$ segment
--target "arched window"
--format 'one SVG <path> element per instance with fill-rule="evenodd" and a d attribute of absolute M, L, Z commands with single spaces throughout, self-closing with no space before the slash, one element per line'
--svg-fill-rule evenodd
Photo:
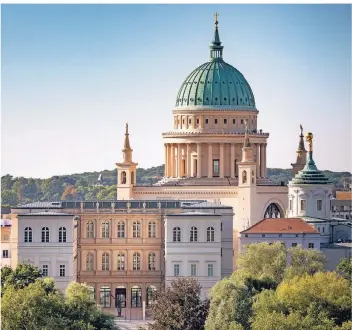
<path fill-rule="evenodd" d="M 102 256 L 102 270 L 104 271 L 108 271 L 109 269 L 109 254 L 107 253 L 103 253 Z"/>
<path fill-rule="evenodd" d="M 65 242 L 66 242 L 67 235 L 66 234 L 66 228 L 64 227 L 60 227 L 59 230 L 59 241 L 60 243 Z"/>
<path fill-rule="evenodd" d="M 102 238 L 109 238 L 109 223 L 106 221 L 102 223 Z"/>
<path fill-rule="evenodd" d="M 150 221 L 148 225 L 148 237 L 151 238 L 155 238 L 156 236 L 156 225 L 154 221 Z"/>
<path fill-rule="evenodd" d="M 140 254 L 138 253 L 134 253 L 133 256 L 133 270 L 140 270 L 141 263 L 140 260 Z"/>
<path fill-rule="evenodd" d="M 173 230 L 173 242 L 181 242 L 181 231 L 180 227 L 175 227 Z"/>
<path fill-rule="evenodd" d="M 30 227 L 26 227 L 24 233 L 24 242 L 32 242 L 32 228 Z"/>
<path fill-rule="evenodd" d="M 140 223 L 139 221 L 135 221 L 134 223 L 133 221 L 133 238 L 140 238 Z"/>
<path fill-rule="evenodd" d="M 117 237 L 120 238 L 124 238 L 125 236 L 125 223 L 123 221 L 119 221 L 117 227 Z"/>
<path fill-rule="evenodd" d="M 284 216 L 284 215 L 279 206 L 275 203 L 271 203 L 267 208 L 264 214 L 264 218 L 283 218 Z"/>
<path fill-rule="evenodd" d="M 190 235 L 190 241 L 192 242 L 196 242 L 198 241 L 197 228 L 193 226 L 192 228 L 191 226 Z"/>
<path fill-rule="evenodd" d="M 47 227 L 43 227 L 42 230 L 42 242 L 49 242 L 49 228 Z"/>
<path fill-rule="evenodd" d="M 126 184 L 126 173 L 127 172 L 123 171 L 121 173 L 121 184 Z"/>
<path fill-rule="evenodd" d="M 247 172 L 244 170 L 242 173 L 242 182 L 243 184 L 247 182 Z"/>
<path fill-rule="evenodd" d="M 86 238 L 94 238 L 94 225 L 93 221 L 88 221 L 86 227 Z"/>
<path fill-rule="evenodd" d="M 214 242 L 215 240 L 215 231 L 213 227 L 208 227 L 207 230 L 207 242 Z"/>
<path fill-rule="evenodd" d="M 119 271 L 123 271 L 125 268 L 125 257 L 123 253 L 119 253 L 117 257 L 117 270 Z"/>
<path fill-rule="evenodd" d="M 105 308 L 110 308 L 111 306 L 111 289 L 107 286 L 102 286 L 100 289 L 100 305 Z"/>
<path fill-rule="evenodd" d="M 90 293 L 90 296 L 91 300 L 95 301 L 96 297 L 95 296 L 95 287 L 88 285 L 87 287 Z"/>
<path fill-rule="evenodd" d="M 142 292 L 140 287 L 138 286 L 133 286 L 131 290 L 131 307 L 142 307 Z"/>
<path fill-rule="evenodd" d="M 134 177 L 134 173 L 135 172 L 131 171 L 131 183 L 133 186 L 135 182 Z"/>
<path fill-rule="evenodd" d="M 155 294 L 157 290 L 155 286 L 151 285 L 147 288 L 147 292 L 146 303 L 147 307 L 149 307 L 154 303 L 155 295 Z"/>
<path fill-rule="evenodd" d="M 86 270 L 89 271 L 93 271 L 93 261 L 94 257 L 92 253 L 88 253 L 86 257 Z"/>
<path fill-rule="evenodd" d="M 157 269 L 155 267 L 155 253 L 149 253 L 148 258 L 148 268 L 149 270 L 153 270 Z"/>

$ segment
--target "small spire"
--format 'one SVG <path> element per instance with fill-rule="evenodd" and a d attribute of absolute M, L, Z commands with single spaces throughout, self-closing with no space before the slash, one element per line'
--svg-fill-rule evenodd
<path fill-rule="evenodd" d="M 302 125 L 300 125 L 300 129 L 301 131 L 299 145 L 297 151 L 298 152 L 302 151 L 305 152 L 306 152 L 305 146 L 304 144 L 304 140 L 303 129 Z"/>
<path fill-rule="evenodd" d="M 125 130 L 125 134 L 124 147 L 124 151 L 127 150 L 131 150 L 129 139 L 128 127 L 128 123 L 126 123 Z"/>
<path fill-rule="evenodd" d="M 215 25 L 214 38 L 210 47 L 211 51 L 211 59 L 222 59 L 222 56 L 223 46 L 221 46 L 221 43 L 219 35 L 218 26 L 218 18 L 219 14 L 217 12 L 214 14 L 215 18 Z"/>

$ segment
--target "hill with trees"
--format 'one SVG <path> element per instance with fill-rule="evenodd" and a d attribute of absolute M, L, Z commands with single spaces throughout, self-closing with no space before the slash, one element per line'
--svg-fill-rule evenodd
<path fill-rule="evenodd" d="M 50 178 L 41 179 L 18 177 L 14 177 L 8 174 L 1 177 L 1 182 L 2 206 L 15 206 L 21 203 L 36 201 L 82 200 L 101 200 L 116 199 L 117 169 L 113 170 L 106 170 L 99 172 L 87 172 L 68 175 L 54 176 Z M 150 185 L 156 182 L 163 177 L 164 171 L 164 164 L 146 169 L 140 168 L 137 169 L 137 185 Z M 350 172 L 340 172 L 324 171 L 325 175 L 331 179 L 335 186 L 335 190 L 342 190 L 344 181 L 352 182 Z M 284 181 L 285 185 L 292 177 L 291 169 L 268 168 L 268 175 L 273 181 L 279 184 Z M 101 174 L 101 180 L 98 179 Z"/>

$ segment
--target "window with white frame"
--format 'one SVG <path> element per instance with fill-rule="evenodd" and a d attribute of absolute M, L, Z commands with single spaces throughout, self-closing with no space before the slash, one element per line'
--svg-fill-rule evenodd
<path fill-rule="evenodd" d="M 189 275 L 193 276 L 197 276 L 197 265 L 195 264 L 191 264 L 191 274 Z"/>
<path fill-rule="evenodd" d="M 93 271 L 93 263 L 94 257 L 92 253 L 88 253 L 86 257 L 86 270 L 89 271 Z"/>
<path fill-rule="evenodd" d="M 42 276 L 47 277 L 48 275 L 48 265 L 42 265 Z"/>
<path fill-rule="evenodd" d="M 9 251 L 7 250 L 2 250 L 2 258 L 9 258 Z"/>
<path fill-rule="evenodd" d="M 308 246 L 308 248 L 314 248 L 314 243 L 309 243 Z"/>
<path fill-rule="evenodd" d="M 26 227 L 24 233 L 24 242 L 29 243 L 27 242 L 32 242 L 32 228 L 30 227 Z"/>
<path fill-rule="evenodd" d="M 181 231 L 180 227 L 177 227 L 173 228 L 173 242 L 181 242 Z"/>
<path fill-rule="evenodd" d="M 148 225 L 148 237 L 151 238 L 155 238 L 156 236 L 156 223 L 154 221 L 150 221 Z"/>
<path fill-rule="evenodd" d="M 140 238 L 141 233 L 140 232 L 140 223 L 139 221 L 135 221 L 134 223 L 133 221 L 133 238 Z"/>
<path fill-rule="evenodd" d="M 123 221 L 119 221 L 117 227 L 117 237 L 120 238 L 124 238 L 125 236 L 125 223 Z"/>
<path fill-rule="evenodd" d="M 102 238 L 109 238 L 109 222 L 105 221 L 102 224 Z"/>
<path fill-rule="evenodd" d="M 108 271 L 109 269 L 109 254 L 107 253 L 103 253 L 102 256 L 102 270 L 104 271 Z"/>
<path fill-rule="evenodd" d="M 43 227 L 42 230 L 42 237 L 41 241 L 46 243 L 49 242 L 49 228 L 47 227 Z"/>
<path fill-rule="evenodd" d="M 138 253 L 134 253 L 133 256 L 133 270 L 140 270 L 141 262 L 140 258 L 140 254 Z"/>
<path fill-rule="evenodd" d="M 289 210 L 292 211 L 293 206 L 293 202 L 291 198 L 289 201 Z"/>
<path fill-rule="evenodd" d="M 88 221 L 86 227 L 86 238 L 94 238 L 94 225 L 93 221 Z"/>
<path fill-rule="evenodd" d="M 300 207 L 301 211 L 305 211 L 306 209 L 306 200 L 301 200 L 300 203 Z"/>
<path fill-rule="evenodd" d="M 192 242 L 196 242 L 198 241 L 198 237 L 197 233 L 198 235 L 197 228 L 194 226 L 192 226 L 190 232 L 190 241 Z"/>
<path fill-rule="evenodd" d="M 125 265 L 125 258 L 124 253 L 119 253 L 117 257 L 117 269 L 118 271 L 122 271 L 126 268 L 124 267 Z"/>
<path fill-rule="evenodd" d="M 67 236 L 66 228 L 64 227 L 60 227 L 59 230 L 59 241 L 60 243 L 65 242 L 66 242 Z"/>
<path fill-rule="evenodd" d="M 102 286 L 100 289 L 100 304 L 101 306 L 106 308 L 110 308 L 111 302 L 111 291 L 110 287 L 106 286 Z"/>
<path fill-rule="evenodd" d="M 207 242 L 214 242 L 215 240 L 215 231 L 213 227 L 208 227 L 207 230 Z"/>
<path fill-rule="evenodd" d="M 153 270 L 157 269 L 155 267 L 155 253 L 151 252 L 150 254 L 149 252 L 148 259 L 148 268 L 149 270 Z"/>
<path fill-rule="evenodd" d="M 65 271 L 66 270 L 65 265 L 60 265 L 59 272 L 60 277 L 65 277 L 66 276 Z"/>
<path fill-rule="evenodd" d="M 322 210 L 322 200 L 317 200 L 317 209 L 318 211 Z"/>
<path fill-rule="evenodd" d="M 213 277 L 214 275 L 214 265 L 212 264 L 208 264 L 208 270 L 207 268 L 208 277 Z"/>
<path fill-rule="evenodd" d="M 174 275 L 175 277 L 180 275 L 180 265 L 178 264 L 174 264 Z"/>

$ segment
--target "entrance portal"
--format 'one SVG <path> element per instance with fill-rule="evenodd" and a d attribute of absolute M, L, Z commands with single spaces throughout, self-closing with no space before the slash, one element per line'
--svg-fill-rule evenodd
<path fill-rule="evenodd" d="M 120 317 L 125 317 L 126 299 L 126 288 L 116 288 L 115 295 L 116 299 L 115 300 L 115 306 L 117 310 L 117 316 Z"/>

